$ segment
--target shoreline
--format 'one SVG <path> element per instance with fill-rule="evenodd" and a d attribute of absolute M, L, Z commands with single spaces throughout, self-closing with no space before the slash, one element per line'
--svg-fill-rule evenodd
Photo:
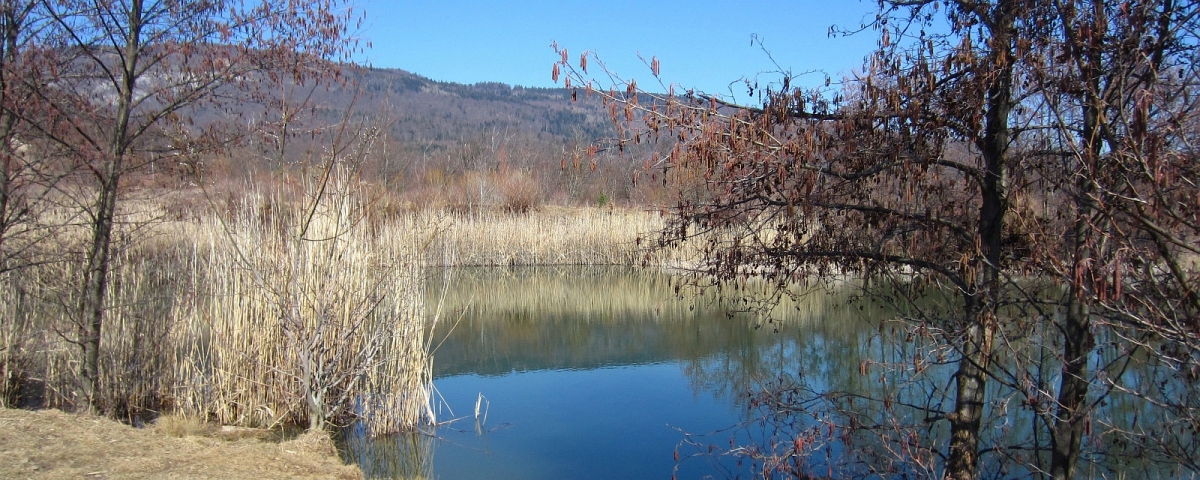
<path fill-rule="evenodd" d="M 173 436 L 159 428 L 135 428 L 110 419 L 93 415 L 73 414 L 51 409 L 35 410 L 0 408 L 0 454 L 8 461 L 0 463 L 0 478 L 219 478 L 223 479 L 312 478 L 362 479 L 362 471 L 355 465 L 346 465 L 341 462 L 327 433 L 310 433 L 279 443 L 255 439 L 226 440 L 205 435 Z"/>

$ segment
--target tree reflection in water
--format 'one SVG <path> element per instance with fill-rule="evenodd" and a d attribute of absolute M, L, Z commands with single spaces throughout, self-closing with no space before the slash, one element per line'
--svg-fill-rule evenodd
<path fill-rule="evenodd" d="M 935 322 L 915 322 L 914 309 L 931 319 L 950 303 L 933 292 L 926 303 L 896 307 L 877 285 L 874 296 L 864 296 L 862 285 L 849 282 L 783 302 L 765 321 L 762 312 L 729 315 L 730 308 L 745 305 L 712 290 L 697 296 L 676 287 L 678 279 L 668 274 L 617 268 L 492 268 L 457 271 L 443 308 L 448 319 L 432 337 L 441 345 L 434 356 L 435 384 L 467 385 L 460 416 L 474 405 L 479 391 L 492 400 L 492 423 L 514 422 L 486 441 L 486 451 L 462 453 L 461 443 L 475 441 L 465 427 L 374 440 L 349 433 L 343 454 L 363 466 L 369 477 L 425 478 L 457 472 L 499 478 L 506 453 L 522 465 L 511 468 L 516 478 L 567 476 L 593 478 L 613 472 L 593 466 L 645 461 L 620 471 L 621 477 L 642 471 L 645 478 L 662 478 L 674 468 L 681 478 L 709 475 L 781 477 L 800 476 L 923 478 L 938 477 L 949 442 L 944 412 L 950 411 L 955 355 L 939 340 Z M 1012 338 L 1000 368 L 992 369 L 1011 377 L 990 383 L 985 411 L 981 474 L 990 478 L 1037 476 L 1049 453 L 1047 429 L 1034 410 L 1042 407 L 1035 390 L 1056 383 L 1057 360 L 1037 349 L 1055 336 L 1032 328 Z M 1179 463 L 1147 454 L 1104 432 L 1158 423 L 1168 441 L 1185 442 L 1193 438 L 1138 398 L 1115 391 L 1094 399 L 1098 406 L 1080 472 L 1085 475 L 1178 476 Z M 1151 366 L 1121 360 L 1138 357 L 1101 349 L 1092 369 L 1136 391 L 1149 385 L 1166 385 Z M 601 394 L 627 398 L 646 388 L 659 389 L 674 365 L 682 388 L 660 404 L 652 398 L 603 399 L 586 388 L 592 381 L 614 382 Z M 709 422 L 686 428 L 675 416 L 689 396 L 717 406 Z M 572 409 L 578 418 L 545 409 L 513 421 L 514 401 L 532 401 L 554 396 L 561 402 L 528 408 Z M 667 443 L 626 447 L 655 450 L 645 456 L 623 457 L 622 443 L 657 434 Z M 542 469 L 537 462 L 573 463 L 578 470 Z M 603 425 L 648 429 L 616 432 L 611 436 L 593 429 Z M 585 434 L 588 449 L 556 450 L 576 443 Z M 500 388 L 528 394 L 504 399 Z M 464 470 L 461 464 L 474 462 L 489 470 Z M 660 435 L 664 423 L 678 428 Z M 542 425 L 575 421 L 578 425 Z"/>

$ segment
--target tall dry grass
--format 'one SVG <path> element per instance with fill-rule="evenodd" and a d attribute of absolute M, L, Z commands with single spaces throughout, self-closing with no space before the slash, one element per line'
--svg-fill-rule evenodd
<path fill-rule="evenodd" d="M 184 350 L 184 360 L 175 364 L 180 384 L 215 385 L 213 389 L 188 389 L 176 397 L 183 410 L 219 407 L 208 412 L 224 423 L 275 424 L 306 419 L 312 427 L 357 416 L 380 431 L 392 431 L 411 427 L 427 413 L 430 382 L 421 287 L 422 247 L 428 232 L 414 223 L 375 225 L 365 221 L 370 199 L 357 194 L 350 175 L 336 175 L 322 188 L 311 178 L 305 192 L 323 192 L 323 198 L 306 195 L 304 202 L 254 193 L 245 197 L 230 219 L 215 215 L 200 219 L 197 251 L 206 251 L 204 269 L 195 269 L 196 287 L 208 301 L 185 307 L 187 322 L 177 343 Z"/>
<path fill-rule="evenodd" d="M 606 207 L 547 207 L 525 213 L 496 209 L 462 213 L 443 212 L 426 210 L 413 214 L 418 218 L 428 218 L 427 222 L 439 221 L 445 229 L 434 242 L 431 260 L 434 264 L 450 257 L 456 266 L 627 265 L 669 267 L 694 264 L 700 253 L 689 245 L 671 249 L 654 249 L 650 247 L 662 225 L 660 214 L 642 209 Z"/>
<path fill-rule="evenodd" d="M 371 200 L 347 172 L 334 172 L 327 183 L 307 178 L 299 196 L 251 191 L 230 208 L 227 204 L 183 221 L 161 221 L 166 204 L 144 208 L 146 218 L 124 224 L 112 269 L 106 321 L 101 342 L 101 394 L 109 414 L 133 418 L 169 410 L 238 425 L 269 426 L 292 423 L 320 426 L 327 422 L 363 418 L 376 432 L 395 431 L 413 426 L 428 414 L 430 370 L 421 280 L 424 252 L 433 231 L 411 220 L 381 225 L 363 221 Z M 63 260 L 0 275 L 0 312 L 9 320 L 0 325 L 5 370 L 4 397 L 27 405 L 71 407 L 80 350 L 75 346 L 77 299 L 72 280 L 78 278 L 83 259 L 67 253 Z"/>
<path fill-rule="evenodd" d="M 118 230 L 101 351 L 101 393 L 108 413 L 132 419 L 170 410 L 235 425 L 264 426 L 295 423 L 317 426 L 363 416 L 378 432 L 400 430 L 428 417 L 430 362 L 422 279 L 429 266 L 492 265 L 680 265 L 697 257 L 684 249 L 651 252 L 644 244 L 662 224 L 658 214 L 634 209 L 546 207 L 526 212 L 498 209 L 460 213 L 405 208 L 377 187 L 361 184 L 350 171 L 335 171 L 327 183 L 320 174 L 282 179 L 269 188 L 241 187 L 229 195 L 176 192 L 123 203 L 126 211 Z M 0 369 L 4 379 L 0 394 L 11 403 L 70 408 L 74 403 L 79 359 L 76 284 L 84 262 L 78 245 L 89 237 L 82 221 L 66 225 L 53 248 L 61 252 L 59 260 L 0 275 Z"/>

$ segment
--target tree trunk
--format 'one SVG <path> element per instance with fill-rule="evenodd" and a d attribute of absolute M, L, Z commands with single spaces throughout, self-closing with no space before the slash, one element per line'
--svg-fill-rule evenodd
<path fill-rule="evenodd" d="M 6 109 L 0 112 L 0 157 L 2 161 L 0 173 L 0 261 L 6 262 L 10 260 L 9 255 L 3 251 L 5 241 L 13 226 L 11 221 L 20 221 L 19 215 L 10 216 L 13 208 L 20 208 L 13 205 L 14 183 L 13 174 L 20 165 L 16 157 L 19 148 L 15 133 L 17 122 L 17 116 Z M 8 106 L 13 100 L 10 96 L 10 68 L 16 63 L 19 38 L 24 23 L 24 12 L 18 10 L 18 5 L 6 0 L 0 7 L 0 20 L 3 26 L 2 52 L 0 59 L 0 105 Z M 8 264 L 0 266 L 0 272 L 14 267 Z"/>
<path fill-rule="evenodd" d="M 988 82 L 983 136 L 976 141 L 981 152 L 985 167 L 980 183 L 981 203 L 977 228 L 981 260 L 977 265 L 976 285 L 968 300 L 968 318 L 962 346 L 962 359 L 954 376 L 957 388 L 954 411 L 948 416 L 951 426 L 951 444 L 946 466 L 946 477 L 958 480 L 977 478 L 979 442 L 979 433 L 986 395 L 987 375 L 991 354 L 991 343 L 997 327 L 995 313 L 1001 292 L 1000 277 L 1005 216 L 1008 210 L 1006 161 L 1010 138 L 1009 118 L 1012 106 L 1013 41 L 1015 34 L 1015 6 L 1012 0 L 999 1 L 991 13 L 991 49 L 987 61 L 995 66 L 995 75 Z"/>
<path fill-rule="evenodd" d="M 114 172 L 119 166 L 117 161 L 110 161 L 108 170 L 111 174 L 109 180 L 102 183 L 92 222 L 93 236 L 88 252 L 80 310 L 80 340 L 83 357 L 81 365 L 81 397 L 93 411 L 99 411 L 104 407 L 98 393 L 100 386 L 99 356 L 104 314 L 104 305 L 108 284 L 107 276 L 110 265 L 110 249 L 119 175 Z"/>
<path fill-rule="evenodd" d="M 1102 41 L 1107 30 L 1107 19 L 1104 15 L 1105 6 L 1103 0 L 1092 0 L 1091 38 L 1079 46 L 1082 51 L 1080 69 L 1086 87 L 1082 103 L 1082 147 L 1079 169 L 1085 173 L 1076 183 L 1075 201 L 1076 211 L 1071 233 L 1073 269 L 1073 277 L 1068 289 L 1067 312 L 1063 327 L 1064 342 L 1060 383 L 1052 435 L 1051 477 L 1057 480 L 1074 478 L 1074 470 L 1079 458 L 1088 414 L 1085 403 L 1089 388 L 1087 358 L 1095 342 L 1090 330 L 1090 314 L 1087 298 L 1091 275 L 1087 271 L 1093 267 L 1099 253 L 1093 244 L 1089 222 L 1096 209 L 1094 184 L 1090 180 L 1099 174 L 1103 137 L 1101 85 L 1103 49 Z"/>
<path fill-rule="evenodd" d="M 80 341 L 83 357 L 81 364 L 81 392 L 89 407 L 97 411 L 103 409 L 102 400 L 98 394 L 100 383 L 99 357 L 104 315 L 104 304 L 107 291 L 113 225 L 120 180 L 129 146 L 128 129 L 134 106 L 133 97 L 137 84 L 144 10 L 142 0 L 132 0 L 125 11 L 128 21 L 120 68 L 121 76 L 117 83 L 117 94 L 114 123 L 108 141 L 108 147 L 102 168 L 98 173 L 99 191 L 92 222 L 93 236 L 87 255 L 87 267 L 84 274 L 80 313 Z"/>
<path fill-rule="evenodd" d="M 969 327 L 964 338 L 963 357 L 959 362 L 958 369 L 954 375 L 957 387 L 954 411 L 947 416 L 951 425 L 951 435 L 950 452 L 946 466 L 946 478 L 958 480 L 975 479 L 978 460 L 979 433 L 986 392 L 986 371 L 993 331 L 983 322 L 979 320 Z"/>
<path fill-rule="evenodd" d="M 1073 297 L 1069 304 L 1064 327 L 1064 356 L 1058 400 L 1058 405 L 1052 438 L 1051 477 L 1057 480 L 1066 480 L 1074 477 L 1074 468 L 1078 461 L 1087 417 L 1085 403 L 1089 385 L 1087 380 L 1088 370 L 1087 366 L 1088 354 L 1094 346 L 1094 338 L 1090 331 L 1088 307 L 1085 303 L 1074 298 L 1083 292 L 1077 292 L 1075 287 L 1069 292 Z"/>

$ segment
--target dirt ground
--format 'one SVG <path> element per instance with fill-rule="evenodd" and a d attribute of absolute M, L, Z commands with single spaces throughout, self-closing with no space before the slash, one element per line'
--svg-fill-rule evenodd
<path fill-rule="evenodd" d="M 363 476 L 357 466 L 341 464 L 327 435 L 308 434 L 287 442 L 274 443 L 253 439 L 228 440 L 209 436 L 188 436 L 180 438 L 166 434 L 162 429 L 130 427 L 114 421 L 97 417 L 76 415 L 53 410 L 31 411 L 0 408 L 0 478 L 33 478 L 44 479 L 67 478 L 189 478 L 254 479 L 277 478 L 320 478 L 359 479 Z"/>

